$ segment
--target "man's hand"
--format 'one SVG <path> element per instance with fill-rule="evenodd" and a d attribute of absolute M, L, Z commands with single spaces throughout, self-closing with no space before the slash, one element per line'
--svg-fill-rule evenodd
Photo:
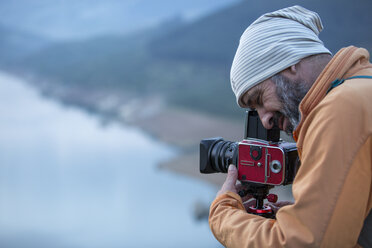
<path fill-rule="evenodd" d="M 279 201 L 281 202 L 273 203 L 268 203 L 264 205 L 268 206 L 272 207 L 270 208 L 275 212 L 273 213 L 277 213 L 277 212 L 280 208 L 285 206 L 294 204 L 293 202 L 289 201 Z"/>
<path fill-rule="evenodd" d="M 244 185 L 237 183 L 238 173 L 236 166 L 232 165 L 230 165 L 228 169 L 228 173 L 225 181 L 220 190 L 217 194 L 217 197 L 229 191 L 236 193 L 238 193 L 239 190 L 244 189 Z M 265 204 L 269 206 L 274 210 L 272 211 L 277 212 L 280 208 L 284 206 L 293 204 L 293 202 L 282 201 L 284 202 L 272 203 Z M 256 202 L 253 198 L 251 201 L 252 197 L 251 195 L 247 195 L 241 198 L 246 209 L 247 209 L 252 206 L 255 206 Z"/>
<path fill-rule="evenodd" d="M 236 182 L 238 177 L 238 173 L 237 168 L 233 165 L 231 164 L 228 169 L 228 173 L 225 181 L 220 190 L 217 194 L 217 197 L 229 191 L 236 193 L 237 193 L 236 184 Z"/>
<path fill-rule="evenodd" d="M 235 165 L 230 165 L 228 169 L 228 173 L 226 179 L 219 192 L 217 193 L 217 197 L 229 191 L 236 193 L 245 188 L 239 181 L 237 184 L 238 172 L 238 171 Z M 250 207 L 255 205 L 256 201 L 254 200 L 248 201 L 253 197 L 249 194 L 242 197 L 243 206 L 244 205 L 247 210 Z"/>

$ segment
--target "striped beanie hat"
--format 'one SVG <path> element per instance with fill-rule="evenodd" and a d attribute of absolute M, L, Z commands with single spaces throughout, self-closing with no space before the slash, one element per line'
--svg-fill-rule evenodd
<path fill-rule="evenodd" d="M 323 43 L 318 36 L 323 27 L 319 15 L 300 6 L 293 6 L 273 12 L 265 14 L 260 17 L 247 28 L 241 37 L 237 51 L 233 61 L 230 76 L 232 89 L 236 96 L 238 105 L 242 107 L 246 107 L 241 100 L 242 95 L 254 86 L 293 65 L 297 63 L 302 59 L 311 55 L 323 53 L 331 53 L 328 49 L 324 47 Z"/>

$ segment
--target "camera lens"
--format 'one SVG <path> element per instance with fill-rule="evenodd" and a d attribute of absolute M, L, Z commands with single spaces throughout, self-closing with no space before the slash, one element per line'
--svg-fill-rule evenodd
<path fill-rule="evenodd" d="M 231 163 L 236 165 L 237 155 L 237 147 L 238 147 L 236 142 L 226 141 L 221 138 L 213 138 L 211 139 L 202 140 L 200 144 L 200 169 L 201 173 L 214 173 L 218 172 L 227 173 L 228 168 Z"/>
<path fill-rule="evenodd" d="M 219 142 L 215 144 L 211 151 L 211 158 L 212 166 L 215 170 L 217 172 L 222 172 L 226 173 L 228 169 L 228 167 L 233 161 L 234 152 L 236 148 L 236 143 L 228 141 L 219 141 Z"/>

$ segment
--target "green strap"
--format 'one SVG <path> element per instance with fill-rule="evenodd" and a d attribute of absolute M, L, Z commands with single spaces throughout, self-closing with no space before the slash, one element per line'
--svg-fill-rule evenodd
<path fill-rule="evenodd" d="M 372 76 L 360 75 L 362 76 L 355 76 L 344 79 L 337 79 L 332 82 L 330 87 L 327 91 L 327 94 L 334 88 L 340 85 L 346 80 L 358 78 L 365 78 L 372 79 Z"/>

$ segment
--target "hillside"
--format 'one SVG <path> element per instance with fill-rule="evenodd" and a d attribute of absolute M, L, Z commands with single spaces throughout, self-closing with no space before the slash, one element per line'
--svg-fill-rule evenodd
<path fill-rule="evenodd" d="M 87 93 L 107 89 L 138 94 L 143 98 L 154 95 L 162 96 L 169 104 L 226 117 L 240 117 L 241 111 L 237 108 L 229 83 L 229 69 L 241 34 L 250 23 L 263 13 L 294 4 L 299 4 L 316 11 L 321 15 L 325 30 L 320 34 L 326 45 L 331 51 L 335 52 L 340 48 L 351 44 L 365 47 L 372 52 L 372 33 L 368 30 L 372 23 L 369 16 L 372 9 L 372 2 L 363 0 L 349 1 L 341 1 L 331 0 L 327 1 L 315 0 L 310 1 L 268 0 L 257 0 L 253 1 L 243 1 L 191 23 L 185 23 L 172 20 L 153 29 L 144 30 L 131 35 L 121 36 L 108 36 L 77 42 L 62 43 L 51 46 L 17 63 L 24 70 L 49 79 L 67 87 L 78 87 L 84 89 Z"/>
<path fill-rule="evenodd" d="M 8 66 L 11 64 L 21 60 L 30 55 L 42 49 L 51 43 L 48 39 L 31 33 L 15 29 L 11 29 L 0 24 L 0 66 Z"/>
<path fill-rule="evenodd" d="M 365 47 L 371 51 L 372 49 L 372 32 L 370 32 L 370 28 L 372 21 L 369 14 L 372 9 L 372 2 L 363 0 L 349 1 L 344 0 L 340 1 L 330 0 L 326 1 L 318 0 L 301 1 L 285 0 L 278 1 L 273 0 L 249 1 L 247 0 L 222 11 L 209 16 L 189 25 L 182 27 L 159 38 L 152 41 L 153 50 L 156 55 L 178 60 L 191 60 L 196 62 L 205 61 L 209 63 L 219 62 L 230 64 L 238 44 L 240 36 L 247 26 L 262 14 L 282 8 L 298 4 L 312 10 L 316 11 L 321 17 L 325 29 L 321 32 L 320 37 L 328 48 L 334 53 L 338 51 L 341 47 L 352 45 Z"/>

